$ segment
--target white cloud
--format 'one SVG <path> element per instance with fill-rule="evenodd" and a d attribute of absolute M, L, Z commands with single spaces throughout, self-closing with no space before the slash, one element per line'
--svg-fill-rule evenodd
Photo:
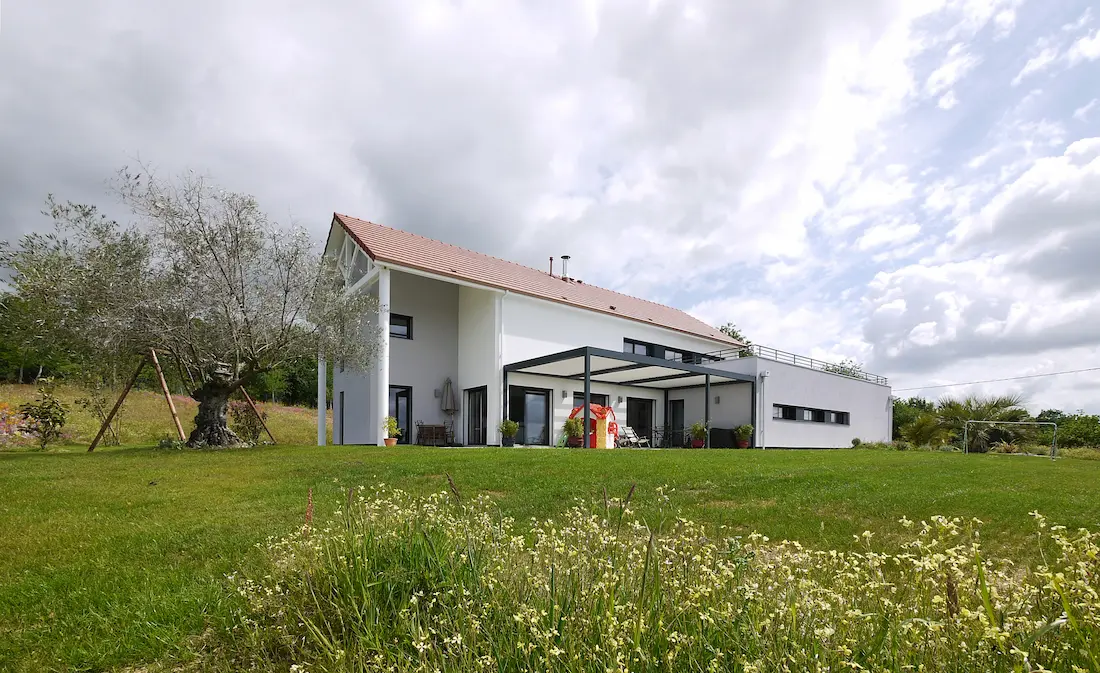
<path fill-rule="evenodd" d="M 1073 114 L 1073 118 L 1082 121 L 1087 121 L 1089 113 L 1100 103 L 1100 99 L 1092 99 L 1089 103 L 1074 110 Z"/>
<path fill-rule="evenodd" d="M 951 90 L 941 96 L 937 103 L 940 108 L 945 110 L 949 110 L 955 107 L 959 101 L 954 91 Z"/>
<path fill-rule="evenodd" d="M 1035 56 L 1029 59 L 1021 71 L 1016 75 L 1012 81 L 1012 86 L 1018 86 L 1024 78 L 1046 69 L 1058 61 L 1060 56 L 1060 51 L 1054 47 L 1045 47 Z"/>
<path fill-rule="evenodd" d="M 957 43 L 950 48 L 942 64 L 927 77 L 925 84 L 926 91 L 931 95 L 940 95 L 948 91 L 958 82 L 962 79 L 981 62 L 981 58 L 969 52 L 966 45 L 962 43 Z"/>
<path fill-rule="evenodd" d="M 921 228 L 919 224 L 913 223 L 902 224 L 893 222 L 889 222 L 875 225 L 866 230 L 855 243 L 858 250 L 865 251 L 889 245 L 897 246 L 910 241 L 920 234 Z"/>
<path fill-rule="evenodd" d="M 1092 61 L 1100 58 L 1100 28 L 1088 36 L 1083 37 L 1078 40 L 1069 48 L 1066 58 L 1070 65 L 1075 65 L 1084 61 Z"/>

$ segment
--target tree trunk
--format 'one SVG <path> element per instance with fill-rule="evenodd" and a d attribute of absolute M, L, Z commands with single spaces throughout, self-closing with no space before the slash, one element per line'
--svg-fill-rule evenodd
<path fill-rule="evenodd" d="M 195 418 L 196 427 L 189 437 L 187 444 L 192 447 L 201 446 L 215 446 L 228 447 L 241 445 L 241 439 L 227 426 L 227 414 L 230 395 L 236 388 L 229 382 L 213 380 L 205 382 L 202 387 L 192 392 L 191 396 L 199 403 L 198 412 Z"/>

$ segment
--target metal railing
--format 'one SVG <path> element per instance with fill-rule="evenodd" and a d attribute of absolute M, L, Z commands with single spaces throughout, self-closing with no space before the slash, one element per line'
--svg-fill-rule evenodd
<path fill-rule="evenodd" d="M 879 375 L 852 369 L 842 364 L 826 362 L 776 349 L 753 344 L 745 347 L 725 349 L 703 354 L 701 364 L 705 364 L 709 361 L 727 360 L 745 357 L 757 357 L 783 363 L 836 374 L 883 385 L 888 385 L 888 378 Z"/>

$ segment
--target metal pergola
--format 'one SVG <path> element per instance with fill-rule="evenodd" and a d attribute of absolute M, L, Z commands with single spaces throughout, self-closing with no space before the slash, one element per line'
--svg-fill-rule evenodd
<path fill-rule="evenodd" d="M 710 448 L 710 390 L 713 386 L 749 383 L 751 387 L 751 414 L 755 446 L 756 420 L 756 381 L 753 376 L 682 361 L 586 346 L 505 365 L 503 369 L 503 419 L 509 418 L 509 373 L 519 373 L 584 382 L 584 448 L 589 446 L 591 416 L 589 406 L 592 382 L 624 386 L 663 390 L 666 422 L 668 417 L 669 391 L 699 388 L 704 388 L 704 422 L 707 428 L 705 447 Z"/>

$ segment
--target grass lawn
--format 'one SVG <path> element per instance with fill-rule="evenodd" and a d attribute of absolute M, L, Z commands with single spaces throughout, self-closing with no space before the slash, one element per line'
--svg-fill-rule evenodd
<path fill-rule="evenodd" d="M 1100 462 L 1007 456 L 873 451 L 604 451 L 549 449 L 451 449 L 348 447 L 278 447 L 217 452 L 167 451 L 139 448 L 112 449 L 94 453 L 0 452 L 0 670 L 102 670 L 160 660 L 183 659 L 204 630 L 227 623 L 235 598 L 226 591 L 224 575 L 260 560 L 253 545 L 271 535 L 284 536 L 301 524 L 310 487 L 321 519 L 342 501 L 347 486 L 384 483 L 420 493 L 446 489 L 445 472 L 452 475 L 464 495 L 489 494 L 515 519 L 553 516 L 578 498 L 601 500 L 604 486 L 611 496 L 622 495 L 637 482 L 636 505 L 644 513 L 654 502 L 654 489 L 665 483 L 675 489 L 672 499 L 686 517 L 824 548 L 850 547 L 853 535 L 872 529 L 875 544 L 887 544 L 901 534 L 900 516 L 918 520 L 934 514 L 974 516 L 986 522 L 982 533 L 990 553 L 1033 563 L 1031 510 L 1039 510 L 1056 523 L 1100 529 Z"/>

